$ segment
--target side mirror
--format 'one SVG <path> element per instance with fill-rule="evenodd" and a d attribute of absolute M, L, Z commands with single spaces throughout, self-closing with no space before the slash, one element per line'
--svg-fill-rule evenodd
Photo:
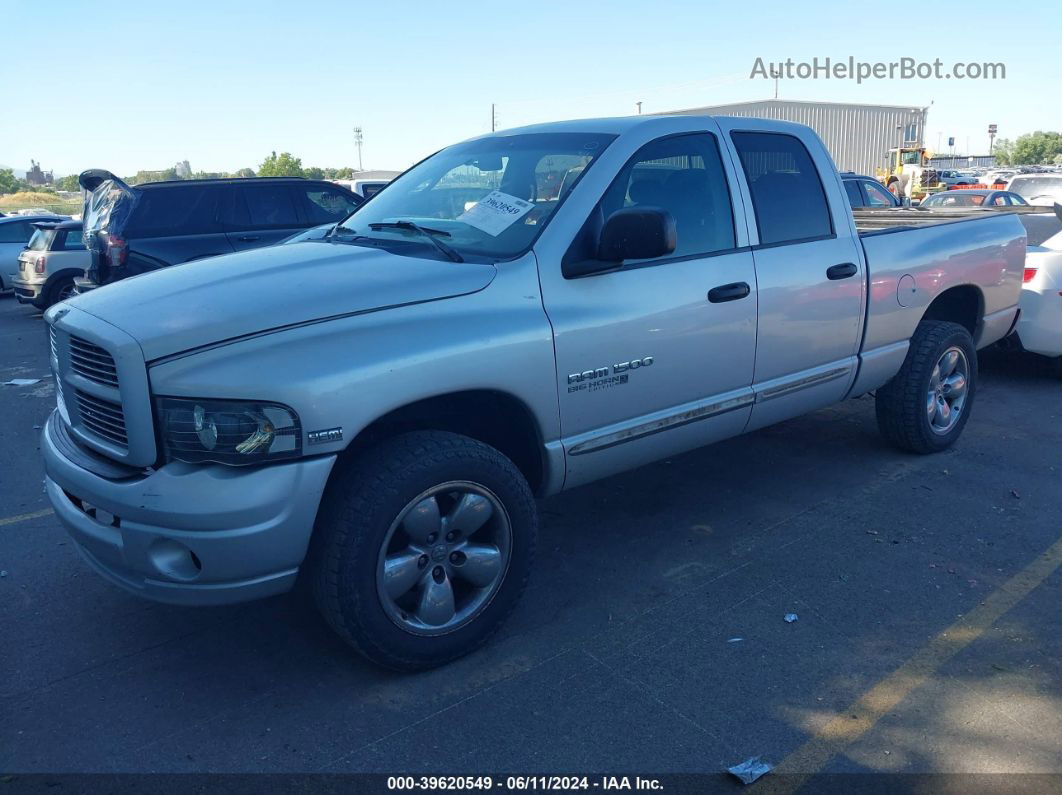
<path fill-rule="evenodd" d="M 611 214 L 601 228 L 594 258 L 581 261 L 565 262 L 562 268 L 563 275 L 567 278 L 574 278 L 617 269 L 625 260 L 650 259 L 673 253 L 677 245 L 677 232 L 675 219 L 669 211 L 659 207 L 639 206 L 617 210 Z"/>
<path fill-rule="evenodd" d="M 622 209 L 615 212 L 607 219 L 602 230 L 596 258 L 604 262 L 617 263 L 631 259 L 650 259 L 672 253 L 677 245 L 677 232 L 675 219 L 670 212 L 662 208 L 642 206 Z"/>

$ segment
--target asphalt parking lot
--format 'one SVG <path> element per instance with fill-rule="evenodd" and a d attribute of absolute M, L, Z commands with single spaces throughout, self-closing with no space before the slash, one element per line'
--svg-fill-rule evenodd
<path fill-rule="evenodd" d="M 513 618 L 486 649 L 442 669 L 416 676 L 384 673 L 347 651 L 301 597 L 290 596 L 229 608 L 191 609 L 145 603 L 110 586 L 87 569 L 48 509 L 36 436 L 55 402 L 40 314 L 0 296 L 0 380 L 42 378 L 36 385 L 0 387 L 0 772 L 364 771 L 438 774 L 716 772 L 757 754 L 796 777 L 847 772 L 1062 774 L 1062 383 L 1034 363 L 993 352 L 982 357 L 982 381 L 973 416 L 957 448 L 938 456 L 916 457 L 895 452 L 877 436 L 872 399 L 860 399 L 543 501 L 538 560 L 531 584 Z"/>

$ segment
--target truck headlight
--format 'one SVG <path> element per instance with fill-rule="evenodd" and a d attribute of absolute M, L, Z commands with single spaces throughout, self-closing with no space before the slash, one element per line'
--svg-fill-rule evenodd
<path fill-rule="evenodd" d="M 203 400 L 165 397 L 156 400 L 163 454 L 166 460 L 178 460 L 191 463 L 212 462 L 230 465 L 244 465 L 301 456 L 301 428 L 297 414 L 291 408 L 275 403 L 228 400 Z"/>

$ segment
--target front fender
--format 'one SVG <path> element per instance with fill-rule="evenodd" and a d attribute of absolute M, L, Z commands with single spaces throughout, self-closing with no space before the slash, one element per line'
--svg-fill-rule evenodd
<path fill-rule="evenodd" d="M 546 447 L 560 437 L 552 332 L 542 306 L 534 258 L 530 255 L 499 268 L 499 275 L 488 288 L 472 294 L 304 325 L 174 357 L 150 366 L 149 375 L 153 395 L 277 401 L 293 408 L 299 415 L 304 433 L 341 427 L 342 439 L 310 445 L 304 435 L 303 448 L 309 454 L 340 452 L 372 421 L 394 410 L 423 399 L 469 390 L 490 390 L 514 396 L 526 406 Z"/>

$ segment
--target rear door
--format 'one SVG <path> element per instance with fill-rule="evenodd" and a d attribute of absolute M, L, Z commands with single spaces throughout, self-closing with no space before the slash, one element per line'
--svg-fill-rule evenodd
<path fill-rule="evenodd" d="M 754 382 L 756 397 L 749 428 L 760 427 L 840 400 L 846 393 L 855 375 L 865 299 L 865 271 L 848 204 L 842 196 L 839 177 L 821 142 L 811 133 L 798 132 L 788 125 L 779 125 L 778 131 L 744 130 L 740 119 L 720 120 L 736 152 L 741 174 L 751 198 L 750 228 L 759 294 L 758 332 Z"/>
<path fill-rule="evenodd" d="M 300 216 L 295 189 L 291 183 L 267 180 L 249 180 L 233 184 L 231 192 L 231 203 L 225 217 L 225 229 L 230 245 L 237 251 L 271 245 L 311 225 Z"/>
<path fill-rule="evenodd" d="M 132 275 L 166 266 L 231 252 L 232 250 L 218 217 L 219 204 L 225 188 L 223 184 L 194 183 L 141 188 L 138 202 L 124 233 L 129 245 L 126 273 Z"/>

